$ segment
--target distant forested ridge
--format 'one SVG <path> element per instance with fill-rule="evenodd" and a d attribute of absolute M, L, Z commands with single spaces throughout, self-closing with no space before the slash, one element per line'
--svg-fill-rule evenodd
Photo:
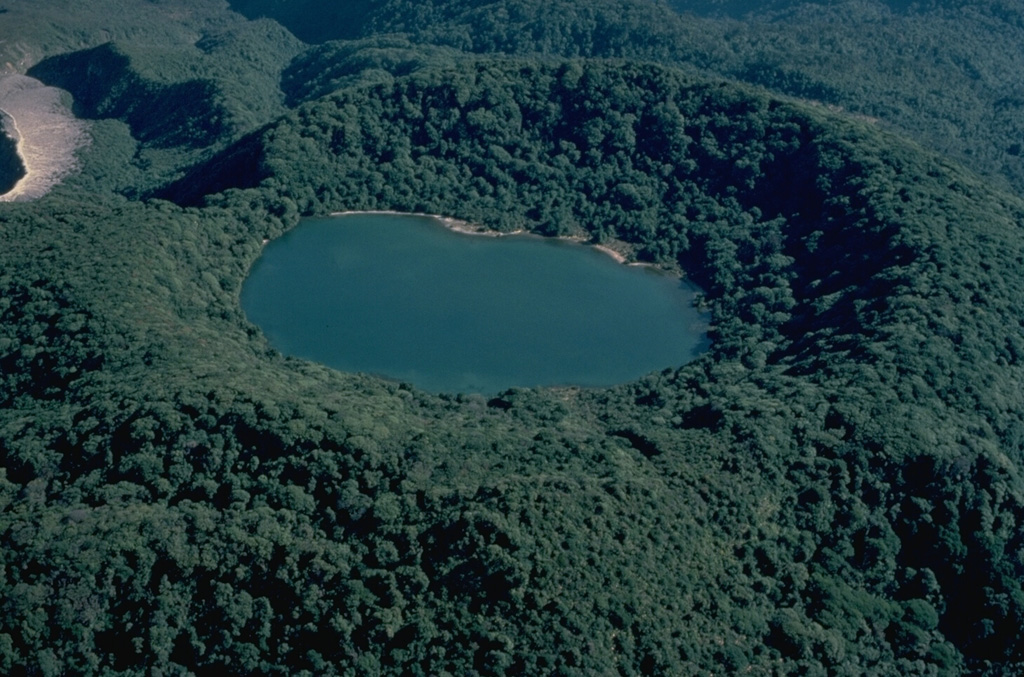
<path fill-rule="evenodd" d="M 750 674 L 1013 675 L 1024 669 L 1024 319 L 1024 201 L 891 125 L 740 81 L 690 55 L 756 44 L 750 36 L 804 12 L 846 11 L 861 20 L 942 17 L 956 8 L 845 3 L 772 5 L 775 24 L 760 24 L 736 3 L 703 3 L 699 17 L 656 2 L 373 2 L 326 10 L 305 2 L 220 3 L 104 3 L 115 45 L 68 37 L 60 18 L 19 0 L 0 19 L 22 27 L 42 15 L 32 75 L 70 90 L 93 135 L 78 172 L 37 202 L 0 204 L 0 669 L 6 674 Z M 263 244 L 310 216 L 353 208 L 443 213 L 496 228 L 619 242 L 636 258 L 681 271 L 698 283 L 713 320 L 711 349 L 699 359 L 610 389 L 513 389 L 492 397 L 424 394 L 411 386 L 282 357 L 242 314 L 240 287 Z M 675 27 L 706 37 L 701 49 L 673 41 Z"/>
<path fill-rule="evenodd" d="M 779 0 L 774 2 L 675 0 L 666 3 L 647 0 L 591 0 L 584 2 L 530 0 L 477 2 L 456 0 L 348 2 L 344 9 L 318 10 L 309 2 L 270 3 L 257 0 L 236 0 L 231 6 L 249 16 L 272 16 L 305 40 L 316 43 L 394 33 L 413 36 L 416 42 L 445 45 L 473 52 L 638 58 L 686 65 L 869 116 L 963 162 L 1020 193 L 1024 193 L 1024 157 L 1019 142 L 1024 136 L 1024 100 L 1017 72 L 1024 72 L 1024 6 L 1011 0 L 975 0 L 970 2 L 853 0 L 810 2 Z"/>

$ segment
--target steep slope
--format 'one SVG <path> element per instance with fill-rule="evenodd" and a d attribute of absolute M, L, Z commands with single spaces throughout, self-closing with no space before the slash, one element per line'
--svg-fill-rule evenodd
<path fill-rule="evenodd" d="M 232 133 L 214 85 L 208 81 L 194 80 L 166 85 L 145 79 L 133 68 L 127 54 L 111 43 L 90 50 L 48 58 L 32 68 L 28 73 L 50 85 L 67 90 L 74 96 L 76 113 L 83 118 L 118 118 L 128 123 L 134 136 L 142 142 L 160 147 L 184 145 L 195 148 L 208 146 Z"/>
<path fill-rule="evenodd" d="M 706 42 L 729 47 L 715 52 L 714 62 L 704 64 L 715 72 L 800 97 L 834 105 L 871 118 L 957 160 L 1024 195 L 1024 160 L 1017 140 L 1024 136 L 1021 88 L 1012 74 L 1024 70 L 1024 52 L 1006 46 L 1020 44 L 1024 38 L 1024 9 L 1017 3 L 983 0 L 962 3 L 940 2 L 892 2 L 849 0 L 829 3 L 780 2 L 774 11 L 769 3 L 752 3 L 743 21 L 704 21 Z M 702 3 L 679 2 L 675 4 L 682 12 Z"/>
<path fill-rule="evenodd" d="M 243 18 L 229 11 L 227 3 L 219 0 L 162 0 L 158 2 L 138 2 L 134 0 L 97 0 L 86 6 L 72 0 L 7 0 L 0 13 L 0 33 L 6 37 L 0 44 L 0 71 L 21 73 L 48 56 L 92 48 L 108 42 L 130 42 L 151 47 L 161 47 L 191 45 L 207 32 L 227 30 L 245 22 Z"/>
<path fill-rule="evenodd" d="M 1024 19 L 1019 6 L 999 0 L 977 0 L 967 3 L 918 3 L 845 0 L 838 2 L 676 2 L 669 5 L 648 0 L 602 0 L 588 3 L 517 0 L 409 2 L 390 0 L 345 5 L 353 15 L 340 19 L 324 8 L 291 3 L 263 3 L 253 16 L 267 14 L 312 42 L 369 37 L 374 34 L 403 33 L 420 43 L 438 44 L 470 52 L 638 58 L 694 67 L 877 119 L 880 123 L 909 136 L 1024 195 L 1024 155 L 1016 141 L 1022 134 L 1021 95 L 1015 74 L 1024 70 L 1021 51 L 1005 47 L 1024 42 Z M 248 3 L 235 3 L 236 8 L 249 13 Z M 297 26 L 313 26 L 309 35 Z"/>
<path fill-rule="evenodd" d="M 276 24 L 265 21 L 208 30 L 193 43 L 173 45 L 104 44 L 94 48 L 47 57 L 28 71 L 49 85 L 65 89 L 72 94 L 77 115 L 104 123 L 93 127 L 92 132 L 108 149 L 84 154 L 87 182 L 133 196 L 173 177 L 185 165 L 198 161 L 240 136 L 272 120 L 286 110 L 278 84 L 283 67 L 302 50 L 301 43 Z M 104 157 L 128 156 L 109 167 Z M 127 138 L 119 126 L 126 125 Z"/>

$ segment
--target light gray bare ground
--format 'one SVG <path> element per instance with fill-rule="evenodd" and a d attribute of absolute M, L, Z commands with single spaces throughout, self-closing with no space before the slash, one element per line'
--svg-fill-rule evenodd
<path fill-rule="evenodd" d="M 0 110 L 7 115 L 0 115 L 5 132 L 16 141 L 19 154 L 25 167 L 26 174 L 10 191 L 0 196 L 0 201 L 24 201 L 39 198 L 56 185 L 65 176 L 76 169 L 76 151 L 88 141 L 84 122 L 75 118 L 64 99 L 62 90 L 46 86 L 38 80 L 22 75 L 13 74 L 0 77 Z"/>

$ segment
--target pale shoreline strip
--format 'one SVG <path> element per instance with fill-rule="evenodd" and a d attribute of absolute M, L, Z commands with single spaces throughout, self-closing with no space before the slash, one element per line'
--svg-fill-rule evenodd
<path fill-rule="evenodd" d="M 350 211 L 331 212 L 329 217 L 365 214 L 375 214 L 428 217 L 438 221 L 445 227 L 457 233 L 474 236 L 494 237 L 515 236 L 549 237 L 535 234 L 523 229 L 507 232 L 496 231 L 464 220 L 442 215 L 416 212 L 404 212 L 393 210 L 348 210 Z M 653 264 L 642 262 L 629 262 L 624 255 L 608 246 L 601 244 L 588 243 L 584 238 L 573 236 L 554 236 L 555 239 L 577 243 L 592 247 L 596 250 L 612 258 L 617 262 L 625 265 L 634 266 L 653 267 Z"/>

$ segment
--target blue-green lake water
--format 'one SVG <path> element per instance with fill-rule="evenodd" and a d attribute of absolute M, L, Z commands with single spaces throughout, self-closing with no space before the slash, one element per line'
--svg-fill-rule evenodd
<path fill-rule="evenodd" d="M 387 214 L 351 214 L 308 220 L 266 246 L 242 288 L 241 303 L 246 315 L 281 353 L 320 362 L 338 370 L 378 374 L 434 392 L 496 393 L 513 386 L 605 386 L 628 382 L 649 372 L 688 363 L 706 349 L 706 317 L 692 306 L 695 289 L 672 276 L 641 267 L 625 266 L 590 246 L 532 236 L 484 237 L 453 232 L 431 217 Z"/>

